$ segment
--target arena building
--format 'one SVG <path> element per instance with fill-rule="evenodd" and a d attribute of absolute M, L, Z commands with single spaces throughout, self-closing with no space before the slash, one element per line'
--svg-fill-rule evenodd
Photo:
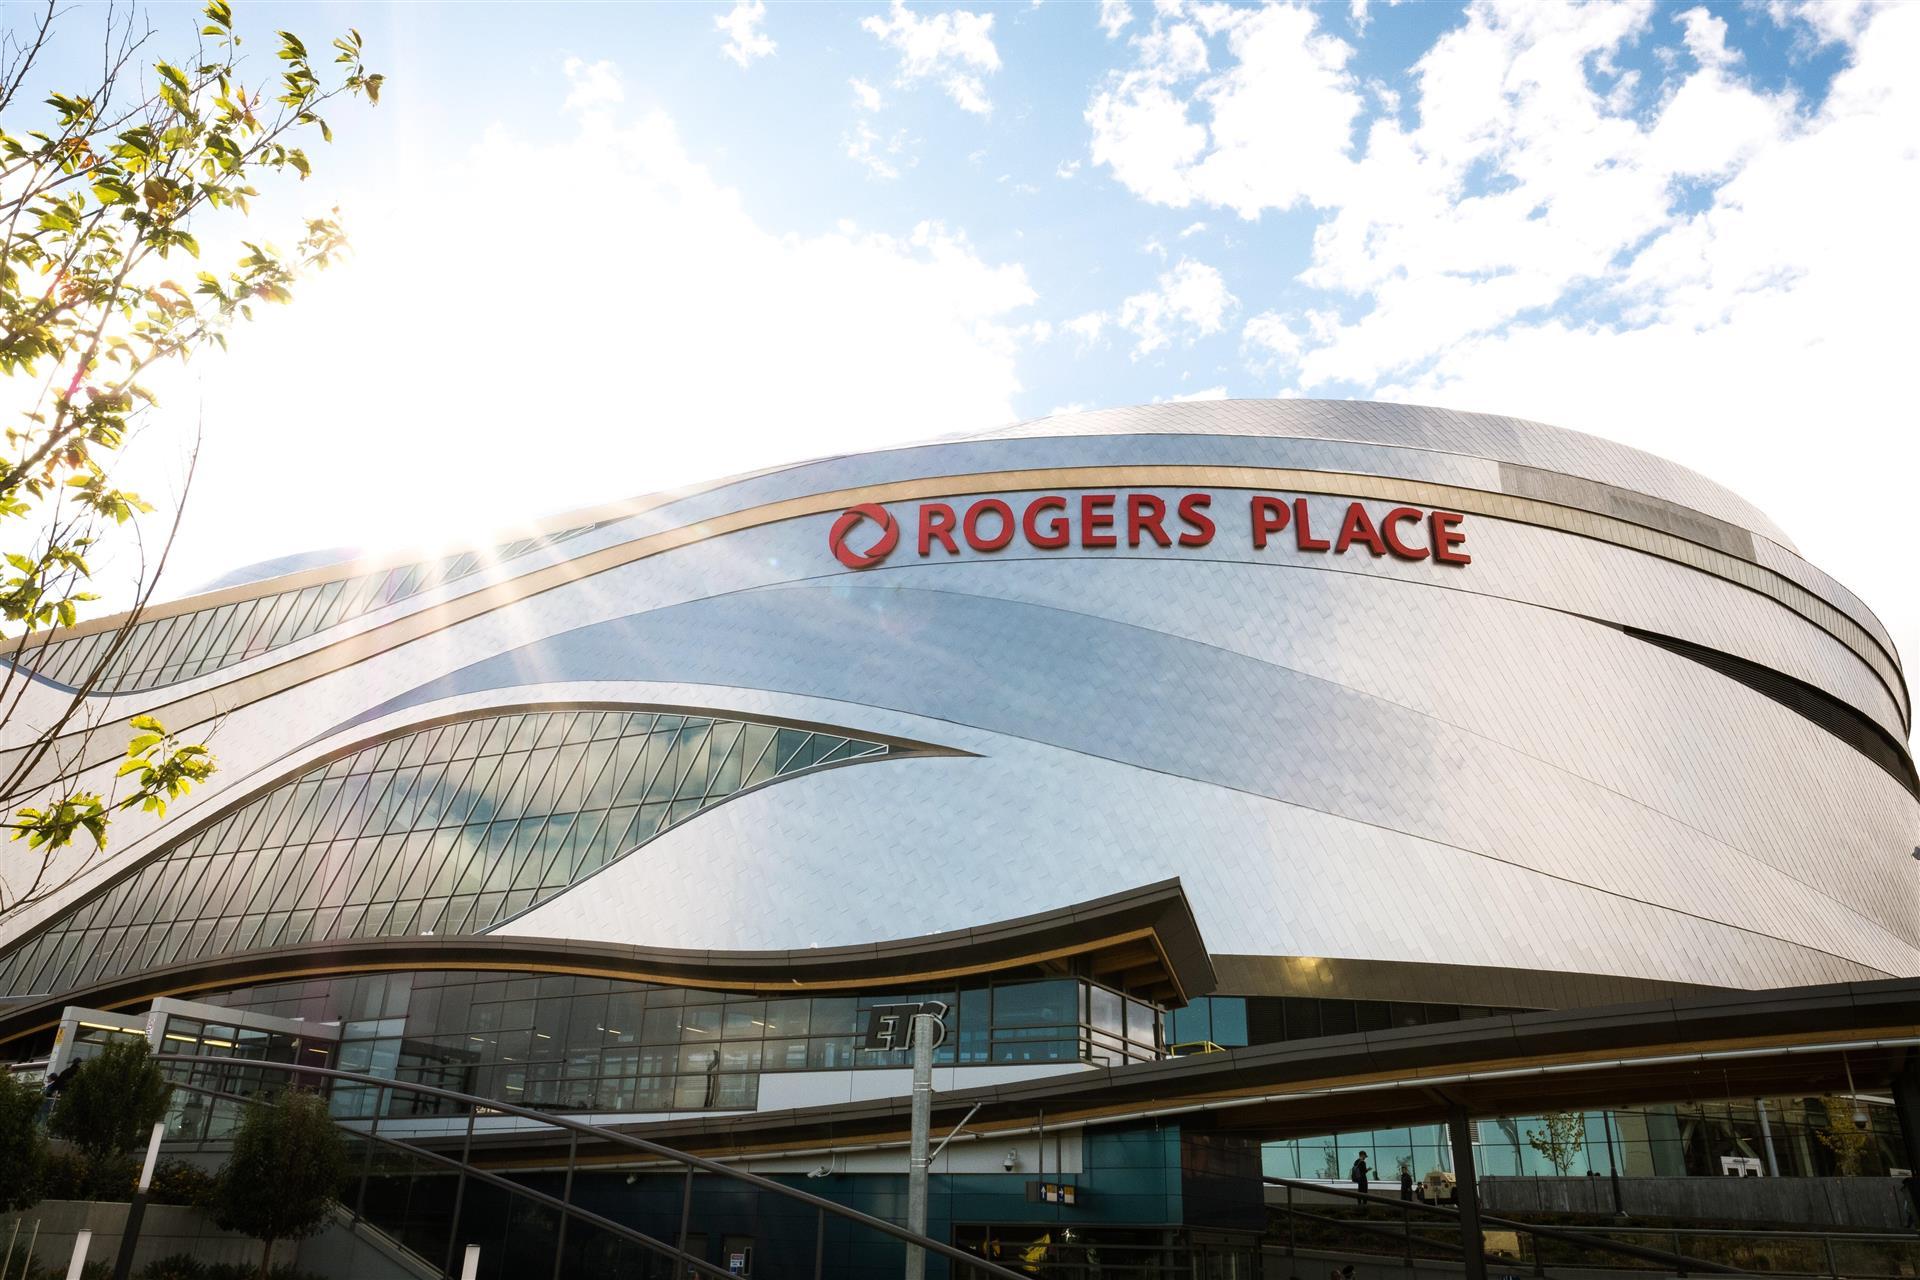
<path fill-rule="evenodd" d="M 142 712 L 213 744 L 221 771 L 159 822 L 123 817 L 110 857 L 0 927 L 0 1057 L 55 1064 L 118 1027 L 166 1045 L 240 1046 L 647 1126 L 830 1107 L 902 1095 L 901 1054 L 859 1047 L 873 1005 L 936 1000 L 950 1011 L 941 1090 L 1083 1085 L 1186 1045 L 1234 1049 L 1605 1005 L 1920 975 L 1920 787 L 1908 749 L 1910 696 L 1886 628 L 1757 509 L 1695 473 L 1640 451 L 1526 421 L 1409 406 L 1292 400 L 1169 404 L 1053 417 L 996 431 L 779 468 L 550 520 L 506 544 L 449 555 L 278 564 L 144 613 L 81 624 L 25 654 L 34 681 L 9 729 L 35 722 L 86 686 L 107 771 L 117 723 Z M 1050 1155 L 1038 1134 L 968 1173 L 990 1180 L 1025 1158 L 1098 1184 L 1101 1135 L 1090 1128 Z M 1114 1219 L 1200 1231 L 1207 1194 L 1111 1192 Z M 1331 1114 L 1290 1132 L 1332 1132 Z"/>

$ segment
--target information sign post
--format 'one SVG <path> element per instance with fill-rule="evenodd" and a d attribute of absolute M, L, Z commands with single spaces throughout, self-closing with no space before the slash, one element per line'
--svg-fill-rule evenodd
<path fill-rule="evenodd" d="M 888 1052 L 909 1049 L 912 1063 L 911 1126 L 907 1228 L 920 1236 L 926 1235 L 927 1217 L 933 1054 L 945 1038 L 948 1005 L 940 1000 L 910 1004 L 878 1006 L 870 1010 L 862 1050 Z M 924 1249 L 909 1243 L 906 1253 L 905 1280 L 923 1280 L 925 1272 Z"/>

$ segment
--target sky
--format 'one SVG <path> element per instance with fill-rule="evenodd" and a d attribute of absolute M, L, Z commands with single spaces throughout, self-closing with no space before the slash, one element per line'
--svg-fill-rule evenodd
<path fill-rule="evenodd" d="M 295 29 L 312 45 L 356 26 L 388 84 L 380 107 L 341 106 L 311 181 L 270 187 L 249 223 L 201 235 L 211 254 L 240 234 L 289 241 L 296 217 L 340 206 L 354 256 L 166 387 L 165 414 L 137 445 L 136 472 L 157 497 L 178 489 L 183 428 L 204 428 L 202 462 L 165 594 L 178 594 L 239 564 L 314 547 L 444 544 L 533 517 L 784 461 L 988 427 L 1063 410 L 1194 397 L 1314 396 L 1408 401 L 1533 418 L 1647 448 L 1702 471 L 1768 510 L 1808 557 L 1865 596 L 1910 653 L 1920 653 L 1920 596 L 1908 551 L 1917 463 L 1912 300 L 1920 296 L 1920 4 L 1366 4 L 1240 6 L 1173 0 L 975 4 L 241 4 L 258 72 L 271 73 L 271 29 Z M 70 13 L 48 75 L 82 82 L 101 9 Z M 153 6 L 156 51 L 192 40 L 191 8 Z"/>

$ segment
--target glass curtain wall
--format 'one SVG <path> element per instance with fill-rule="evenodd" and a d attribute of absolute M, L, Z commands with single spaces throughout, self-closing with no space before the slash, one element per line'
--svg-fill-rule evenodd
<path fill-rule="evenodd" d="M 600 526 L 589 525 L 438 560 L 411 564 L 137 623 L 95 682 L 92 692 L 106 694 L 152 689 L 221 670 L 343 622 L 546 546 L 564 542 Z M 107 654 L 118 632 L 110 630 L 53 642 L 22 655 L 22 665 L 43 678 L 70 688 L 84 683 Z"/>
<path fill-rule="evenodd" d="M 1226 1048 L 1448 1022 L 1523 1011 L 1491 1006 L 1310 998 L 1216 996 L 1196 998 L 1187 1007 L 1167 1013 L 1166 1043 L 1180 1051 L 1203 1051 L 1207 1045 Z"/>
<path fill-rule="evenodd" d="M 564 890 L 673 825 L 745 789 L 823 765 L 886 756 L 888 745 L 839 735 L 732 719 L 650 713 L 559 711 L 486 716 L 402 734 L 315 767 L 279 785 L 170 847 L 133 873 L 52 921 L 0 958 L 0 993 L 17 995 L 65 990 L 115 975 L 208 956 L 323 939 L 480 932 Z"/>
<path fill-rule="evenodd" d="M 241 989 L 195 999 L 250 1013 L 340 1028 L 337 1067 L 545 1109 L 610 1112 L 753 1108 L 765 1073 L 910 1066 L 906 1051 L 878 1052 L 858 1049 L 872 1007 L 937 999 L 949 1004 L 951 1033 L 935 1055 L 941 1065 L 1147 1061 L 1159 1056 L 1156 1007 L 1083 979 L 993 981 L 948 990 L 770 998 L 561 975 L 415 971 Z M 370 1115 L 376 1091 L 342 1086 L 334 1091 L 337 1114 Z M 432 1100 L 396 1093 L 389 1113 L 433 1114 Z"/>
<path fill-rule="evenodd" d="M 1546 1117 L 1540 1115 L 1486 1119 L 1475 1122 L 1475 1163 L 1481 1177 L 1605 1177 L 1615 1170 L 1623 1177 L 1680 1177 L 1762 1176 L 1770 1168 L 1767 1153 L 1769 1135 L 1780 1177 L 1836 1177 L 1848 1172 L 1837 1149 L 1850 1144 L 1835 1138 L 1835 1111 L 1860 1132 L 1855 1175 L 1884 1176 L 1901 1166 L 1899 1129 L 1891 1107 L 1867 1099 L 1768 1099 L 1766 1128 L 1762 1129 L 1757 1101 L 1698 1102 L 1573 1113 L 1579 1144 L 1561 1143 L 1562 1170 L 1553 1164 Z M 1454 1169 L 1446 1126 L 1430 1125 L 1360 1131 L 1265 1145 L 1263 1164 L 1268 1176 L 1345 1181 L 1358 1154 L 1365 1150 L 1377 1184 L 1389 1191 L 1396 1182 L 1401 1158 L 1410 1160 L 1416 1181 L 1432 1169 Z M 1529 1140 L 1539 1136 L 1546 1151 Z"/>

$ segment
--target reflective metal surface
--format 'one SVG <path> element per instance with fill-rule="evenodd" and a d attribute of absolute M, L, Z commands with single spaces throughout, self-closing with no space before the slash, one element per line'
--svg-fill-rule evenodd
<path fill-rule="evenodd" d="M 764 503 L 909 479 L 1039 467 L 1200 464 L 1325 469 L 1560 502 L 1683 539 L 1805 590 L 1866 639 L 1854 646 L 1772 595 L 1677 560 L 1531 522 L 1471 515 L 1467 567 L 1247 545 L 1243 494 L 1216 490 L 1218 509 L 1243 513 L 1207 546 L 916 555 L 906 540 L 882 568 L 850 573 L 828 553 L 829 512 L 708 536 L 458 621 L 287 688 L 250 697 L 262 657 L 200 679 L 236 707 L 221 729 L 222 775 L 159 827 L 130 821 L 115 861 L 64 900 L 0 928 L 9 947 L 94 885 L 167 849 L 173 833 L 321 757 L 447 714 L 551 702 L 675 706 L 722 717 L 815 723 L 969 752 L 803 775 L 700 813 L 510 922 L 512 932 L 713 949 L 831 946 L 959 928 L 1179 875 L 1214 952 L 1487 966 L 1755 988 L 1920 972 L 1920 802 L 1863 752 L 1782 701 L 1625 629 L 1674 638 L 1802 682 L 1904 743 L 1906 694 L 1882 626 L 1745 502 L 1681 467 L 1595 439 L 1510 420 L 1370 404 L 1225 402 L 1111 411 L 771 471 L 672 499 L 574 538 L 553 555 L 577 557 Z M 301 653 L 480 588 L 483 573 L 287 646 Z M 1313 497 L 1315 523 L 1336 523 L 1345 499 Z"/>

